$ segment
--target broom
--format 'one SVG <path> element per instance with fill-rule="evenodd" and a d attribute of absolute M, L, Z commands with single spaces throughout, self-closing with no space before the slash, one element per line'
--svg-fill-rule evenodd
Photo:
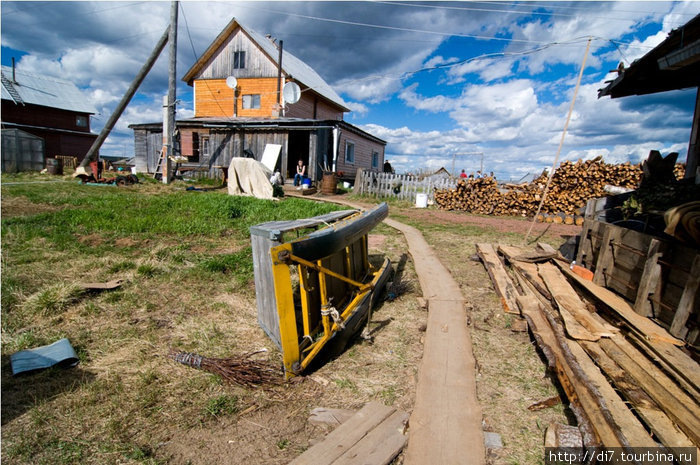
<path fill-rule="evenodd" d="M 276 385 L 281 383 L 282 375 L 281 369 L 268 361 L 257 360 L 251 359 L 252 355 L 267 351 L 264 349 L 229 358 L 209 358 L 194 353 L 170 351 L 169 357 L 176 362 L 221 376 L 224 381 L 250 388 L 268 385 Z"/>

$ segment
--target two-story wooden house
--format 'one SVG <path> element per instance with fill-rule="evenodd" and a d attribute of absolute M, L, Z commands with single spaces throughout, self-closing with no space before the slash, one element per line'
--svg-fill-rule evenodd
<path fill-rule="evenodd" d="M 344 178 L 353 178 L 358 168 L 379 170 L 383 164 L 386 142 L 344 121 L 343 114 L 350 111 L 341 97 L 310 67 L 280 46 L 275 40 L 244 27 L 234 18 L 216 38 L 182 79 L 194 88 L 194 118 L 176 120 L 180 154 L 189 159 L 189 165 L 208 169 L 213 175 L 215 166 L 228 166 L 232 157 L 241 157 L 252 153 L 259 161 L 267 144 L 280 144 L 281 150 L 277 168 L 287 177 L 293 176 L 295 166 L 300 158 L 308 168 L 311 179 L 321 179 L 323 169 L 327 168 L 344 173 Z M 137 171 L 152 172 L 156 170 L 162 143 L 162 123 L 131 125 L 135 136 L 135 159 Z M 282 90 L 286 83 L 297 83 L 300 92 L 297 102 L 284 101 Z"/>
<path fill-rule="evenodd" d="M 53 157 L 57 155 L 72 156 L 82 160 L 98 135 L 90 132 L 90 117 L 96 111 L 73 82 L 66 80 L 17 70 L 12 67 L 2 66 L 1 77 L 2 84 L 1 88 L 2 104 L 1 108 L 3 137 L 8 133 L 24 132 L 43 139 L 46 157 Z M 3 145 L 4 150 L 8 149 L 9 145 Z"/>

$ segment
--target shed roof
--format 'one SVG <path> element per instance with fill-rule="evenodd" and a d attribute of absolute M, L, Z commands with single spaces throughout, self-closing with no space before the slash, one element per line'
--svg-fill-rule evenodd
<path fill-rule="evenodd" d="M 628 68 L 621 68 L 618 77 L 603 88 L 599 90 L 598 97 L 609 95 L 612 99 L 632 95 L 642 95 L 685 88 L 698 87 L 700 83 L 700 15 L 697 15 L 683 26 L 671 31 L 666 39 L 645 55 L 631 64 Z"/>
<path fill-rule="evenodd" d="M 17 96 L 26 104 L 32 104 L 82 113 L 95 114 L 96 110 L 74 83 L 67 80 L 37 74 L 15 69 L 15 82 L 12 81 L 12 67 L 2 66 L 2 77 L 1 96 L 3 100 L 17 101 Z"/>
<path fill-rule="evenodd" d="M 228 37 L 239 27 L 254 41 L 273 63 L 278 64 L 279 51 L 276 44 L 263 35 L 249 28 L 243 26 L 237 19 L 233 18 L 184 76 L 182 80 L 191 85 L 195 77 L 225 42 Z M 284 73 L 290 76 L 296 81 L 311 89 L 326 99 L 339 106 L 345 111 L 350 111 L 345 102 L 317 72 L 301 60 L 286 50 L 283 50 L 282 65 Z"/>

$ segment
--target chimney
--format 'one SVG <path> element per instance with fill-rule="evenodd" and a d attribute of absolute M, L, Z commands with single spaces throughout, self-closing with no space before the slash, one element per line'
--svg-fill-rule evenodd
<path fill-rule="evenodd" d="M 15 72 L 15 59 L 16 58 L 12 57 L 12 80 L 13 84 L 17 84 Z"/>

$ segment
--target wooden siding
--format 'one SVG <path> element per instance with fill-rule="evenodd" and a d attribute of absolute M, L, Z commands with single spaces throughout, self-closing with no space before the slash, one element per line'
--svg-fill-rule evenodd
<path fill-rule="evenodd" d="M 238 79 L 236 102 L 237 116 L 242 117 L 263 117 L 278 116 L 278 112 L 276 107 L 278 95 L 277 90 L 277 78 Z M 234 117 L 234 93 L 226 84 L 225 79 L 212 79 L 210 80 L 195 80 L 194 85 L 195 109 L 195 117 Z M 243 109 L 242 99 L 244 95 L 256 95 L 260 95 L 260 109 Z"/>
<path fill-rule="evenodd" d="M 22 105 L 17 105 L 10 101 L 3 99 L 1 109 L 3 122 L 9 122 L 26 125 L 68 130 L 87 133 L 90 134 L 90 114 L 86 113 L 79 113 L 71 111 L 30 104 Z M 87 118 L 87 127 L 81 127 L 76 124 L 76 116 L 83 116 Z"/>
<path fill-rule="evenodd" d="M 325 100 L 320 98 L 314 93 L 308 91 L 302 93 L 300 100 L 294 104 L 286 104 L 285 116 L 290 117 L 318 119 L 321 120 L 343 120 L 343 112 L 328 104 Z"/>
<path fill-rule="evenodd" d="M 249 36 L 238 27 L 235 31 L 212 56 L 195 79 L 226 79 L 229 75 L 238 78 L 265 77 L 277 77 L 278 69 L 275 63 L 251 40 Z M 245 51 L 245 68 L 241 69 L 234 69 L 234 52 Z"/>
<path fill-rule="evenodd" d="M 148 142 L 148 131 L 145 129 L 134 129 L 134 161 L 136 172 L 148 172 L 147 160 Z"/>
<path fill-rule="evenodd" d="M 344 129 L 341 134 L 341 138 L 337 161 L 337 171 L 342 171 L 344 174 L 343 179 L 354 178 L 358 168 L 362 168 L 368 170 L 381 170 L 384 162 L 384 146 L 379 143 L 369 140 L 355 133 L 350 132 Z M 354 163 L 346 163 L 345 159 L 346 145 L 347 140 L 355 144 Z M 372 153 L 376 151 L 379 155 L 379 165 L 376 169 L 372 167 Z"/>

